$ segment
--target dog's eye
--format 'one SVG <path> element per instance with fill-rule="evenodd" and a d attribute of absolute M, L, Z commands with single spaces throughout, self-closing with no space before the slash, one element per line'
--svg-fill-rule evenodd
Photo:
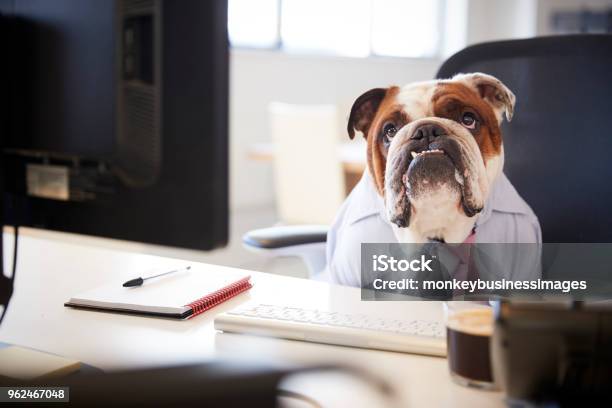
<path fill-rule="evenodd" d="M 393 138 L 397 132 L 397 130 L 396 126 L 392 123 L 388 123 L 383 126 L 383 133 L 389 140 Z"/>
<path fill-rule="evenodd" d="M 462 116 L 461 120 L 461 124 L 465 127 L 469 129 L 476 129 L 477 119 L 475 114 L 471 112 L 465 112 Z"/>

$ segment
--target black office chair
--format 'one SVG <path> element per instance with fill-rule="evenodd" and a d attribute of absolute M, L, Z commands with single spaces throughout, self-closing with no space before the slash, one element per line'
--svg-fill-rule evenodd
<path fill-rule="evenodd" d="M 544 242 L 612 242 L 612 115 L 612 35 L 571 35 L 485 43 L 471 46 L 457 53 L 444 62 L 437 75 L 438 78 L 448 78 L 460 72 L 484 72 L 498 77 L 517 95 L 517 104 L 512 122 L 503 124 L 505 155 L 505 171 L 511 181 L 539 218 L 542 228 Z M 309 235 L 300 234 L 300 227 L 290 227 L 280 232 L 273 227 L 246 234 L 244 238 L 245 245 L 263 249 L 284 248 L 284 254 L 290 253 L 291 240 L 297 232 L 301 243 L 325 242 L 321 233 Z"/>
<path fill-rule="evenodd" d="M 504 171 L 521 195 L 532 208 L 540 220 L 544 242 L 612 242 L 612 45 L 612 35 L 570 35 L 485 43 L 469 47 L 450 57 L 440 68 L 437 78 L 448 78 L 460 72 L 484 72 L 495 76 L 505 83 L 518 97 L 512 122 L 503 124 L 504 145 L 506 158 Z"/>

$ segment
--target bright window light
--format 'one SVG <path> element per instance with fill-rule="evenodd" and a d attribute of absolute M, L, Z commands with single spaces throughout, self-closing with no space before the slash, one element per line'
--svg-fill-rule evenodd
<path fill-rule="evenodd" d="M 409 0 L 373 0 L 372 5 L 372 37 L 371 41 L 372 53 L 378 55 L 406 57 L 427 57 L 435 55 L 438 50 L 439 40 L 439 32 L 444 28 L 439 18 L 439 1 Z"/>
<path fill-rule="evenodd" d="M 276 46 L 278 42 L 278 0 L 230 0 L 228 6 L 228 31 L 232 46 L 262 48 L 270 48 Z"/>
<path fill-rule="evenodd" d="M 275 48 L 279 46 L 284 50 L 297 52 L 362 57 L 373 55 L 405 57 L 432 57 L 440 52 L 442 36 L 445 27 L 440 17 L 442 0 L 229 0 L 229 16 L 228 27 L 231 45 L 241 47 L 264 48 Z"/>
<path fill-rule="evenodd" d="M 283 47 L 288 50 L 324 53 L 348 56 L 364 57 L 370 53 L 369 18 L 371 4 L 369 0 L 283 0 L 282 4 L 281 25 L 281 35 Z"/>

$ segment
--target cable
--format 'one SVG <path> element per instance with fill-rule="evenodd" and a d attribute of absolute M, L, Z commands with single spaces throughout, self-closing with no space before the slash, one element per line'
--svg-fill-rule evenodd
<path fill-rule="evenodd" d="M 13 228 L 14 232 L 14 243 L 12 273 L 11 280 L 14 282 L 15 279 L 17 262 L 18 246 L 19 226 L 14 224 Z"/>
<path fill-rule="evenodd" d="M 282 389 L 278 389 L 277 392 L 279 397 L 291 398 L 295 399 L 300 400 L 316 408 L 323 408 L 323 406 L 314 399 L 303 394 L 296 392 L 288 390 Z"/>
<path fill-rule="evenodd" d="M 344 372 L 362 380 L 374 387 L 381 395 L 386 397 L 391 400 L 396 400 L 397 396 L 394 389 L 386 381 L 371 373 L 355 366 L 314 365 L 316 366 L 302 367 L 298 369 L 290 375 L 298 375 L 317 371 L 322 372 L 329 371 Z M 277 388 L 277 396 L 300 400 L 316 408 L 322 408 L 321 404 L 313 398 L 298 392 L 293 391 L 282 388 Z"/>

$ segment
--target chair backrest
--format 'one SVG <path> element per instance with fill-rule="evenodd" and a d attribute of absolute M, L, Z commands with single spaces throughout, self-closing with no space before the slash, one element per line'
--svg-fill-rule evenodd
<path fill-rule="evenodd" d="M 337 108 L 333 105 L 296 105 L 274 102 L 269 107 L 271 130 L 275 149 L 274 160 L 274 169 L 277 209 L 282 222 L 290 224 L 331 224 L 344 198 L 345 187 L 344 178 L 338 152 L 339 137 Z"/>
<path fill-rule="evenodd" d="M 517 103 L 513 120 L 503 125 L 506 173 L 523 198 L 528 202 L 539 218 L 543 231 L 544 242 L 612 242 L 612 35 L 572 35 L 486 43 L 469 47 L 450 57 L 442 66 L 437 74 L 437 78 L 448 78 L 459 72 L 483 72 L 495 76 L 505 83 L 516 95 Z"/>

